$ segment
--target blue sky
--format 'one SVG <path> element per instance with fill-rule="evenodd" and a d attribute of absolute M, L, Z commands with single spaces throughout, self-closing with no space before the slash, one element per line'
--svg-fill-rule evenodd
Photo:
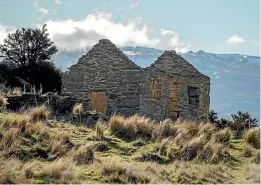
<path fill-rule="evenodd" d="M 259 0 L 253 0 L 249 1 L 243 0 L 166 0 L 159 1 L 153 0 L 63 0 L 0 0 L 1 4 L 0 9 L 0 44 L 8 32 L 12 32 L 14 29 L 24 27 L 38 27 L 46 23 L 52 39 L 60 50 L 71 51 L 78 50 L 95 43 L 101 38 L 107 37 L 118 46 L 129 45 L 135 45 L 159 48 L 162 49 L 174 49 L 181 52 L 203 50 L 207 52 L 220 53 L 237 53 L 260 56 L 260 7 Z"/>

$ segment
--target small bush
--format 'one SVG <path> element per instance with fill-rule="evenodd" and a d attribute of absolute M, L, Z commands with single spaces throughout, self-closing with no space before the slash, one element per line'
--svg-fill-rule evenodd
<path fill-rule="evenodd" d="M 101 139 L 104 138 L 104 132 L 106 129 L 106 124 L 104 122 L 100 121 L 99 120 L 96 124 L 96 130 L 95 134 L 96 132 L 96 137 L 97 139 Z"/>
<path fill-rule="evenodd" d="M 31 117 L 31 121 L 38 121 L 46 119 L 49 117 L 50 113 L 47 108 L 47 106 L 46 108 L 43 104 L 42 106 L 38 106 L 33 108 L 29 110 L 29 116 Z"/>
<path fill-rule="evenodd" d="M 244 140 L 247 141 L 245 142 L 253 146 L 254 148 L 259 149 L 260 149 L 260 129 L 258 128 L 252 128 L 254 129 L 249 129 L 249 130 L 245 132 L 244 136 Z"/>
<path fill-rule="evenodd" d="M 73 161 L 78 165 L 87 164 L 91 162 L 93 163 L 94 158 L 94 154 L 93 147 L 89 145 L 88 145 L 80 147 L 74 154 L 73 157 Z"/>

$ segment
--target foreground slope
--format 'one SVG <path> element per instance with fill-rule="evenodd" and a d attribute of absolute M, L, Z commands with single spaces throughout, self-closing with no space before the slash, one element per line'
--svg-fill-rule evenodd
<path fill-rule="evenodd" d="M 8 113 L 0 114 L 1 127 L 0 134 L 0 183 L 259 183 L 259 165 L 256 157 L 258 153 L 256 149 L 251 148 L 251 155 L 246 155 L 245 149 L 246 143 L 242 140 L 230 140 L 230 130 L 216 131 L 211 124 L 197 125 L 184 122 L 173 124 L 167 120 L 160 124 L 156 124 L 148 118 L 137 116 L 126 118 L 118 116 L 112 117 L 108 123 L 97 123 L 96 128 L 88 128 L 80 124 L 76 125 L 61 120 L 45 119 L 46 115 L 38 116 L 39 113 L 35 114 L 33 110 L 23 114 Z"/>

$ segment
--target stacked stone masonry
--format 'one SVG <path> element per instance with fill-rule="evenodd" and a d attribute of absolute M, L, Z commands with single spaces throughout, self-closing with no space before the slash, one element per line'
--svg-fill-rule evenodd
<path fill-rule="evenodd" d="M 188 62 L 174 51 L 165 51 L 150 67 L 144 68 L 139 67 L 132 61 L 110 41 L 106 39 L 102 39 L 85 55 L 80 58 L 77 64 L 73 65 L 69 69 L 63 76 L 63 91 L 67 94 L 74 96 L 78 101 L 83 103 L 86 110 L 94 110 L 109 114 L 115 113 L 127 115 L 131 115 L 137 113 L 149 116 L 157 120 L 162 120 L 168 118 L 176 119 L 180 118 L 199 121 L 207 121 L 210 101 L 209 92 L 210 94 L 210 78 L 201 73 Z"/>

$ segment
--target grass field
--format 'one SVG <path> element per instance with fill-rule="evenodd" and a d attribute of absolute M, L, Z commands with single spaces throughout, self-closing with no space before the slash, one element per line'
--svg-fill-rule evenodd
<path fill-rule="evenodd" d="M 194 184 L 201 183 L 260 183 L 260 156 L 259 149 L 251 146 L 243 140 L 234 140 L 229 130 L 216 131 L 210 124 L 200 125 L 182 122 L 176 123 L 165 122 L 160 124 L 144 117 L 135 116 L 131 118 L 115 116 L 107 123 L 99 122 L 95 128 L 88 128 L 83 125 L 77 125 L 49 118 L 45 114 L 45 110 L 34 110 L 19 115 L 15 113 L 0 113 L 0 183 L 125 183 L 190 183 Z"/>

